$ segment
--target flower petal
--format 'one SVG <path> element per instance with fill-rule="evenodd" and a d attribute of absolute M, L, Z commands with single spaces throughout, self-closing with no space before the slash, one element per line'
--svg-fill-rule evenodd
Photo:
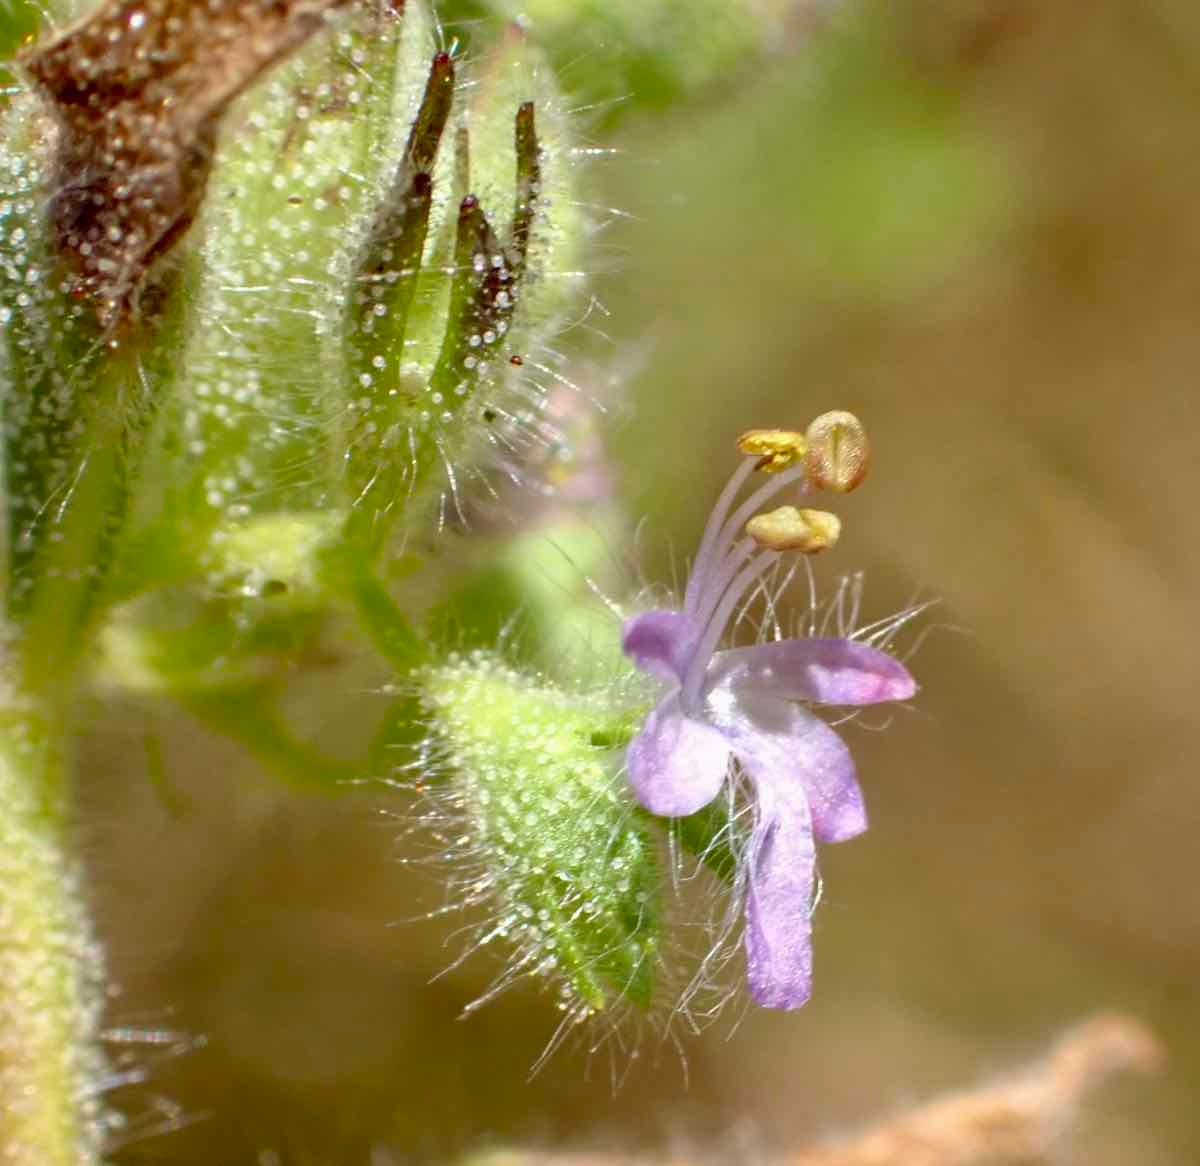
<path fill-rule="evenodd" d="M 811 994 L 812 974 L 811 915 L 815 861 L 815 849 L 807 805 L 799 790 L 777 787 L 769 781 L 758 785 L 755 825 L 751 837 L 746 905 L 745 951 L 750 992 L 756 1003 L 769 1008 L 794 1009 L 804 1004 Z"/>
<path fill-rule="evenodd" d="M 644 612 L 624 621 L 622 636 L 622 649 L 634 662 L 639 669 L 661 679 L 682 681 L 698 636 L 692 619 L 681 611 L 661 609 Z"/>
<path fill-rule="evenodd" d="M 726 686 L 773 697 L 839 705 L 864 705 L 911 698 L 918 686 L 904 665 L 893 657 L 870 646 L 843 638 L 803 638 L 781 640 L 716 653 L 708 670 L 709 687 Z"/>
<path fill-rule="evenodd" d="M 721 699 L 721 692 L 710 694 L 708 708 L 713 724 L 720 730 L 753 782 L 760 798 L 771 788 L 792 795 L 792 790 L 806 798 L 816 837 L 823 842 L 841 842 L 862 833 L 867 828 L 867 817 L 851 754 L 837 733 L 807 709 L 781 700 L 744 697 L 735 701 Z"/>
<path fill-rule="evenodd" d="M 673 693 L 663 699 L 647 718 L 641 731 L 629 745 L 626 756 L 628 775 L 636 797 L 645 808 L 658 815 L 680 817 L 696 812 L 715 798 L 726 776 L 730 756 L 728 743 L 718 731 L 701 722 L 685 716 L 681 710 L 678 693 Z"/>

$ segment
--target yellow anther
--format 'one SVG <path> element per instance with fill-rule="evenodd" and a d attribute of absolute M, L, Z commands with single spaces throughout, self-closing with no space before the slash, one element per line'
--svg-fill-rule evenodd
<path fill-rule="evenodd" d="M 772 511 L 757 515 L 747 522 L 745 532 L 759 545 L 775 551 L 797 551 L 807 554 L 817 553 L 835 545 L 840 535 L 841 523 L 836 515 L 824 511 L 783 506 Z"/>
<path fill-rule="evenodd" d="M 815 487 L 842 493 L 855 489 L 866 476 L 869 459 L 869 443 L 865 428 L 854 414 L 844 411 L 831 411 L 818 416 L 806 430 L 808 479 Z"/>
<path fill-rule="evenodd" d="M 807 442 L 804 435 L 794 431 L 771 429 L 758 429 L 745 432 L 739 438 L 737 444 L 740 452 L 759 458 L 755 470 L 771 473 L 778 472 L 800 461 L 807 452 Z"/>

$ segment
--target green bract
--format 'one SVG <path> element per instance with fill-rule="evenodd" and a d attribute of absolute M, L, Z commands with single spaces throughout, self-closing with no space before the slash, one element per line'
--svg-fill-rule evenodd
<path fill-rule="evenodd" d="M 446 782 L 434 796 L 450 801 L 457 860 L 473 859 L 480 869 L 473 884 L 494 912 L 480 934 L 481 944 L 497 940 L 516 946 L 520 956 L 504 975 L 505 982 L 519 974 L 554 975 L 560 983 L 562 1006 L 579 1019 L 625 999 L 645 1008 L 653 998 L 662 921 L 657 850 L 644 816 L 637 813 L 620 776 L 624 737 L 609 726 L 632 724 L 629 708 L 613 707 L 611 695 L 568 692 L 512 670 L 493 655 L 479 653 L 453 658 L 424 675 L 423 692 L 435 742 L 446 767 Z"/>

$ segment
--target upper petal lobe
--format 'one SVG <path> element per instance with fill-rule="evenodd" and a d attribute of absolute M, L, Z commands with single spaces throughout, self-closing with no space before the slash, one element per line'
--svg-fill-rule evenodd
<path fill-rule="evenodd" d="M 727 686 L 744 692 L 818 703 L 856 706 L 911 698 L 916 691 L 916 683 L 903 664 L 888 654 L 861 643 L 842 638 L 801 638 L 780 640 L 716 653 L 709 668 L 709 687 Z"/>
<path fill-rule="evenodd" d="M 659 609 L 644 612 L 625 621 L 622 634 L 622 648 L 639 669 L 661 679 L 682 682 L 697 638 L 692 620 L 681 611 Z"/>

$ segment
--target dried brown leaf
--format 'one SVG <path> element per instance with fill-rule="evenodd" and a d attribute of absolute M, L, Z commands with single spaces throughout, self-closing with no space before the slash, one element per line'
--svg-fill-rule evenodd
<path fill-rule="evenodd" d="M 31 49 L 20 63 L 52 105 L 59 129 L 54 149 L 53 188 L 48 210 L 55 246 L 78 280 L 77 292 L 93 300 L 103 325 L 114 324 L 129 316 L 148 271 L 181 239 L 196 216 L 210 171 L 218 126 L 227 106 L 267 69 L 293 51 L 322 26 L 329 12 L 350 0 L 112 0 L 58 37 Z"/>

